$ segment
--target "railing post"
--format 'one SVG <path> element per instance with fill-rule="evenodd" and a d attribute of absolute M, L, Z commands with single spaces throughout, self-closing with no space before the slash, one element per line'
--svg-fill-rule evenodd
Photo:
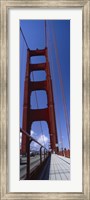
<path fill-rule="evenodd" d="M 30 139 L 29 141 L 28 139 L 27 152 L 27 179 L 29 179 L 30 175 L 30 145 L 32 141 L 32 139 Z"/>
<path fill-rule="evenodd" d="M 44 161 L 45 159 L 45 153 L 46 153 L 44 148 Z"/>
<path fill-rule="evenodd" d="M 29 179 L 30 173 L 30 142 L 28 138 L 27 147 L 27 179 Z"/>
<path fill-rule="evenodd" d="M 40 165 L 42 162 L 42 145 L 40 148 Z"/>
<path fill-rule="evenodd" d="M 48 154 L 47 150 L 46 149 L 46 158 Z"/>

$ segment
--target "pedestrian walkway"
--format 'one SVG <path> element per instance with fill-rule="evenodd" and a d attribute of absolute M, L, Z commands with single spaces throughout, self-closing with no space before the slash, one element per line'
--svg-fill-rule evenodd
<path fill-rule="evenodd" d="M 65 157 L 54 154 L 52 154 L 51 157 L 50 167 L 49 176 L 49 180 L 70 180 L 70 160 L 69 158 L 65 158 Z"/>
<path fill-rule="evenodd" d="M 70 158 L 68 158 L 63 156 L 59 156 L 60 158 L 69 164 L 70 164 Z"/>

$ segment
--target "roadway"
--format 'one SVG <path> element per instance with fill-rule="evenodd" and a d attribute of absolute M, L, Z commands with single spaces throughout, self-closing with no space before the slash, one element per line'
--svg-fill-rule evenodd
<path fill-rule="evenodd" d="M 40 165 L 40 155 L 37 155 L 33 157 L 30 157 L 30 172 L 32 172 L 36 167 Z M 20 178 L 21 180 L 25 178 L 26 174 L 27 166 L 27 164 L 23 164 L 27 162 L 27 158 L 25 157 L 23 157 L 21 162 L 22 164 L 20 166 Z M 42 161 L 43 161 L 44 157 L 43 155 L 42 157 Z"/>

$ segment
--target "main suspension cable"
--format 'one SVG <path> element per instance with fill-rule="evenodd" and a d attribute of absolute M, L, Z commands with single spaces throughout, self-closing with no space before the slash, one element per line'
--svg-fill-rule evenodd
<path fill-rule="evenodd" d="M 29 48 L 29 47 L 23 32 L 21 27 L 20 26 L 20 30 L 24 41 L 27 48 L 28 50 Z M 40 123 L 41 133 L 43 137 L 43 142 L 45 146 L 44 135 L 42 125 L 41 120 Z M 37 107 L 39 110 L 38 100 L 36 91 L 35 90 L 35 95 Z M 32 71 L 32 76 L 34 82 L 34 75 Z"/>
<path fill-rule="evenodd" d="M 20 30 L 22 34 L 24 41 L 26 45 L 27 49 L 29 49 L 29 47 L 26 40 L 23 32 L 21 27 L 20 26 Z"/>

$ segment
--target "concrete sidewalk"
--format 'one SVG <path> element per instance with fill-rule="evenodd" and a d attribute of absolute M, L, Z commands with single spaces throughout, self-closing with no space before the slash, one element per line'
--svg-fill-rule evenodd
<path fill-rule="evenodd" d="M 49 180 L 70 180 L 70 160 L 68 157 L 68 159 L 62 156 L 59 156 L 55 154 L 52 154 L 51 157 L 50 167 L 49 176 Z"/>

